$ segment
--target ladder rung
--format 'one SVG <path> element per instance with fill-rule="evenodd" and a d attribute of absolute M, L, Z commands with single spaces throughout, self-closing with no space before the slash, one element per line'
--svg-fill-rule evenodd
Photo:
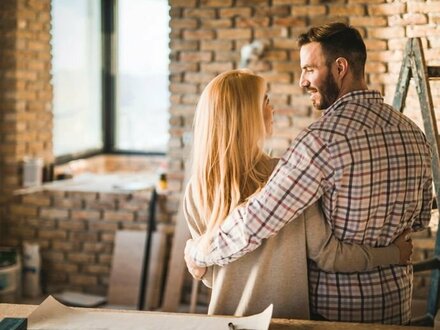
<path fill-rule="evenodd" d="M 428 73 L 428 77 L 431 78 L 440 78 L 440 66 L 429 66 L 427 67 Z"/>

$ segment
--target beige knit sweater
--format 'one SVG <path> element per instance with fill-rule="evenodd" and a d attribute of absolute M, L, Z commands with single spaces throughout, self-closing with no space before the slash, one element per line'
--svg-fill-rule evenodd
<path fill-rule="evenodd" d="M 331 230 L 322 213 L 317 203 L 308 208 L 305 212 L 289 223 L 276 235 L 267 240 L 256 250 L 223 267 L 215 266 L 209 267 L 203 279 L 204 284 L 212 288 L 211 299 L 208 314 L 245 316 L 261 312 L 270 304 L 274 304 L 273 317 L 280 318 L 309 319 L 308 279 L 307 272 L 307 257 L 315 261 L 321 269 L 330 272 L 347 272 L 364 271 L 382 265 L 394 264 L 399 262 L 399 250 L 394 244 L 384 248 L 379 248 L 343 243 L 334 237 Z M 184 199 L 184 213 L 193 239 L 205 233 L 205 226 L 201 220 L 192 196 L 191 182 L 187 187 Z"/>

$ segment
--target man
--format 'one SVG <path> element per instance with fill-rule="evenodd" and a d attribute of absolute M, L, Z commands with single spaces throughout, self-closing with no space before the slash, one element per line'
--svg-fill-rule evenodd
<path fill-rule="evenodd" d="M 432 197 L 432 181 L 430 148 L 425 137 L 418 127 L 403 115 L 384 103 L 378 91 L 368 91 L 364 78 L 366 48 L 358 31 L 342 23 L 334 23 L 310 29 L 299 37 L 301 69 L 300 86 L 308 92 L 314 108 L 325 111 L 321 118 L 301 132 L 283 156 L 264 189 L 242 206 L 232 212 L 214 236 L 208 249 L 197 249 L 199 241 L 188 241 L 185 258 L 195 273 L 204 271 L 195 266 L 224 265 L 255 249 L 265 239 L 275 234 L 287 223 L 293 220 L 309 206 L 321 198 L 322 209 L 336 236 L 342 241 L 375 246 L 387 246 L 408 227 L 418 231 L 427 226 L 430 216 Z M 308 261 L 311 309 L 314 318 L 341 321 L 407 324 L 410 320 L 410 306 L 412 287 L 412 266 L 391 265 L 360 273 L 329 273 L 319 270 L 314 262 Z"/>

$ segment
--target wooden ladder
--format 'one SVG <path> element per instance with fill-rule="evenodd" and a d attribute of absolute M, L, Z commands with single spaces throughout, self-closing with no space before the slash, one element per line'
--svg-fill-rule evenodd
<path fill-rule="evenodd" d="M 410 38 L 406 45 L 405 53 L 393 102 L 393 106 L 401 112 L 403 112 L 411 78 L 413 78 L 420 105 L 425 134 L 432 148 L 432 168 L 437 207 L 440 208 L 440 161 L 439 156 L 440 152 L 438 131 L 429 82 L 430 78 L 440 78 L 440 66 L 427 66 L 425 60 L 422 45 L 420 38 Z M 427 315 L 414 322 L 425 325 L 433 325 L 433 321 L 437 312 L 438 306 L 440 278 L 440 229 L 437 232 L 434 254 L 434 259 L 414 265 L 414 272 L 419 271 L 432 269 L 430 286 L 428 298 Z"/>

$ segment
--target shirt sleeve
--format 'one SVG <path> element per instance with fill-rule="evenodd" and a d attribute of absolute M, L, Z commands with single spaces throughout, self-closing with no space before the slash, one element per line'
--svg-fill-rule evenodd
<path fill-rule="evenodd" d="M 429 177 L 426 181 L 423 188 L 422 209 L 419 217 L 416 218 L 413 224 L 412 229 L 415 231 L 419 231 L 425 229 L 429 224 L 431 218 L 432 206 L 433 196 L 432 177 Z"/>
<path fill-rule="evenodd" d="M 265 187 L 257 194 L 250 198 L 248 202 L 232 211 L 218 230 L 212 234 L 210 246 L 206 249 L 198 249 L 199 239 L 194 240 L 187 245 L 187 253 L 198 266 L 225 265 L 254 250 L 266 239 L 272 236 L 282 229 L 284 225 L 293 220 L 309 206 L 318 200 L 325 190 L 332 186 L 334 172 L 331 155 L 325 143 L 310 130 L 304 130 L 295 140 L 278 163 Z"/>
<path fill-rule="evenodd" d="M 330 226 L 325 219 L 318 205 L 313 205 L 305 211 L 306 236 L 307 248 L 307 256 L 314 261 L 321 270 L 328 272 L 358 272 L 367 271 L 379 266 L 387 266 L 391 264 L 398 264 L 400 260 L 400 250 L 393 244 L 386 247 L 376 248 L 364 245 L 345 243 L 339 240 L 334 236 Z"/>

